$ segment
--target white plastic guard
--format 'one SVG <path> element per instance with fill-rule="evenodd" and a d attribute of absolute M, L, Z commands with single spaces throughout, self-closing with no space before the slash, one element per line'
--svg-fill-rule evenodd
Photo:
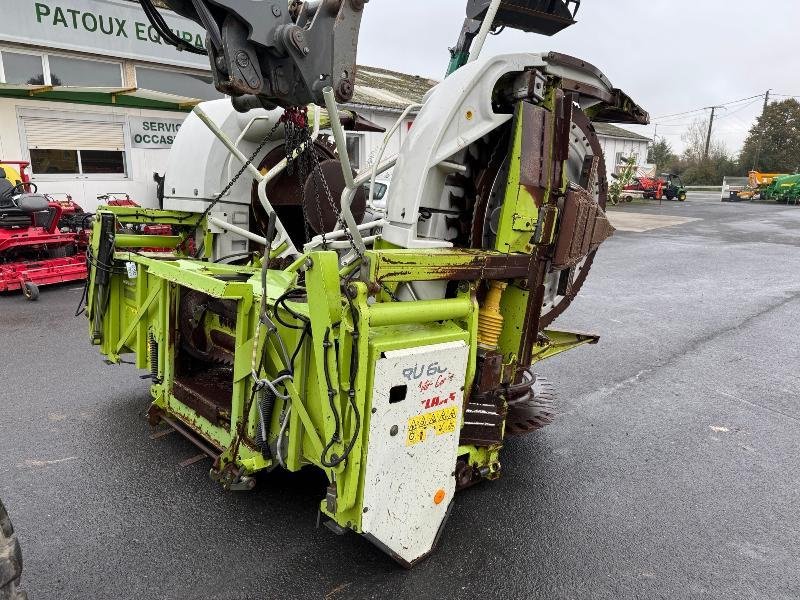
<path fill-rule="evenodd" d="M 387 352 L 376 362 L 374 381 L 364 492 L 364 512 L 361 529 L 403 562 L 410 564 L 432 550 L 440 527 L 448 512 L 455 490 L 454 470 L 457 456 L 468 354 L 468 346 L 462 341 Z"/>

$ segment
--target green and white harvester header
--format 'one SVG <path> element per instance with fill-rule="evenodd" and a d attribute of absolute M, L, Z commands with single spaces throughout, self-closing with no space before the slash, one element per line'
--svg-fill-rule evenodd
<path fill-rule="evenodd" d="M 87 307 L 92 342 L 114 364 L 130 354 L 151 379 L 150 423 L 166 423 L 194 442 L 212 459 L 211 477 L 230 490 L 252 490 L 258 472 L 280 468 L 295 472 L 311 464 L 325 472 L 329 483 L 319 509 L 331 530 L 361 533 L 406 567 L 432 552 L 459 489 L 501 476 L 501 453 L 506 437 L 536 431 L 552 419 L 552 388 L 535 373 L 540 361 L 599 338 L 552 327 L 583 285 L 600 244 L 614 232 L 604 213 L 608 190 L 603 155 L 591 121 L 645 123 L 648 115 L 588 62 L 557 53 L 524 53 L 478 58 L 487 33 L 505 27 L 550 34 L 573 21 L 578 4 L 571 1 L 470 1 L 463 35 L 454 51 L 450 74 L 418 104 L 402 113 L 372 165 L 359 173 L 350 168 L 344 129 L 374 129 L 374 125 L 338 106 L 353 98 L 356 49 L 364 0 L 294 1 L 283 10 L 246 0 L 167 0 L 168 6 L 205 26 L 215 85 L 232 98 L 198 105 L 181 128 L 166 164 L 163 210 L 108 206 L 97 211 L 92 232 Z M 397 156 L 383 156 L 389 139 L 413 115 L 414 121 Z M 371 191 L 376 177 L 393 170 L 386 206 L 374 202 Z M 150 0 L 141 0 L 155 27 L 162 19 Z"/>

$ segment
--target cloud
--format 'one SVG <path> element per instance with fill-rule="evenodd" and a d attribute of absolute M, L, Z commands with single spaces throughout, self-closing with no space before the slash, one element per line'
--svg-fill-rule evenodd
<path fill-rule="evenodd" d="M 800 23 L 800 3 L 795 0 L 773 0 L 759 7 L 743 0 L 583 0 L 576 25 L 551 38 L 509 30 L 490 38 L 483 52 L 496 53 L 555 50 L 583 58 L 599 67 L 616 86 L 623 89 L 656 117 L 752 96 L 770 88 L 779 93 L 800 95 L 800 53 L 794 52 L 796 34 L 790 24 Z M 364 16 L 358 62 L 437 78 L 443 77 L 449 57 L 448 48 L 456 43 L 465 14 L 466 0 L 370 0 Z M 737 151 L 761 106 L 757 101 L 744 109 L 745 103 L 719 113 L 715 133 L 732 151 Z M 662 121 L 659 131 L 679 150 L 682 146 L 680 138 L 683 127 L 701 113 Z M 652 136 L 653 125 L 641 132 Z"/>

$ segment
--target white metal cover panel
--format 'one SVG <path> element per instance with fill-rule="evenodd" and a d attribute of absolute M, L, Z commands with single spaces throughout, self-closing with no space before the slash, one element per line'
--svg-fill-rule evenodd
<path fill-rule="evenodd" d="M 123 124 L 119 123 L 90 120 L 85 121 L 52 119 L 26 116 L 23 120 L 29 149 L 90 150 L 125 150 L 125 146 Z"/>
<path fill-rule="evenodd" d="M 362 529 L 409 564 L 428 553 L 432 548 L 455 491 L 454 473 L 462 415 L 463 393 L 468 357 L 468 346 L 462 341 L 387 352 L 376 362 L 365 479 Z M 434 498 L 441 489 L 445 493 L 437 505 Z"/>

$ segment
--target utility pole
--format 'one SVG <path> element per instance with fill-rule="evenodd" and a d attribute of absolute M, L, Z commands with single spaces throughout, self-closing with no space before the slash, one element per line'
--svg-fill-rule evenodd
<path fill-rule="evenodd" d="M 717 108 L 722 108 L 722 106 L 713 106 L 711 107 L 706 107 L 711 109 L 711 112 L 708 129 L 703 158 L 707 159 L 709 155 L 710 146 L 712 129 L 715 116 L 715 112 Z"/>
<path fill-rule="evenodd" d="M 766 129 L 762 121 L 762 128 L 759 134 L 759 140 L 754 159 L 752 169 L 754 172 L 757 168 L 760 155 L 761 149 L 766 133 Z M 768 89 L 765 94 L 765 99 L 762 111 L 762 120 L 768 107 L 770 93 L 771 89 Z"/>

